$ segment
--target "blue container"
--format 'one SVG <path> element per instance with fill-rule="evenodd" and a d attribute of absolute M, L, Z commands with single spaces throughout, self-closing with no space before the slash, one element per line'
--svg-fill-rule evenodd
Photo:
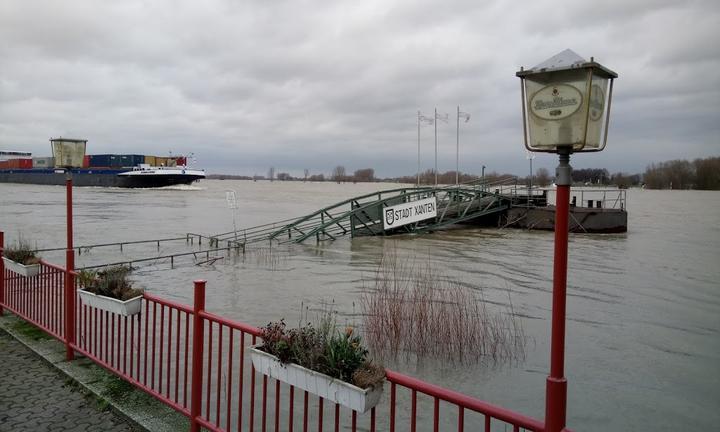
<path fill-rule="evenodd" d="M 110 162 L 110 167 L 122 167 L 122 160 L 121 155 L 111 154 L 110 156 L 109 154 Z"/>
<path fill-rule="evenodd" d="M 144 163 L 144 155 L 130 154 L 126 154 L 122 155 L 117 155 L 120 159 L 120 166 L 125 167 L 134 167 L 140 164 Z"/>
<path fill-rule="evenodd" d="M 89 160 L 89 167 L 108 167 L 112 166 L 111 163 L 111 156 L 115 156 L 108 154 L 101 154 L 97 155 L 90 155 Z"/>

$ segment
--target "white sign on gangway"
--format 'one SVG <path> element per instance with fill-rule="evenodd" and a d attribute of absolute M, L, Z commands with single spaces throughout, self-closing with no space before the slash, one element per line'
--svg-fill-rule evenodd
<path fill-rule="evenodd" d="M 237 241 L 237 230 L 236 226 L 235 213 L 238 208 L 237 202 L 236 195 L 234 190 L 227 190 L 226 193 L 226 199 L 228 207 L 231 210 L 233 218 L 233 231 Z"/>
<path fill-rule="evenodd" d="M 226 199 L 228 206 L 229 209 L 237 209 L 237 203 L 235 191 L 226 191 Z"/>
<path fill-rule="evenodd" d="M 423 220 L 436 217 L 437 213 L 436 197 L 433 197 L 405 203 L 385 208 L 383 221 L 385 230 L 394 228 Z"/>

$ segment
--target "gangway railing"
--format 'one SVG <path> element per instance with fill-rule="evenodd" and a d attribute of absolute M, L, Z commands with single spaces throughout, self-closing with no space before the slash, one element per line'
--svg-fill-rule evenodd
<path fill-rule="evenodd" d="M 512 190 L 517 187 L 517 179 L 513 177 L 505 177 L 493 182 L 477 180 L 457 185 L 450 185 L 441 187 L 401 188 L 376 192 L 348 199 L 321 209 L 315 212 L 294 220 L 271 233 L 266 237 L 267 231 L 250 240 L 277 240 L 281 242 L 300 242 L 313 237 L 318 241 L 336 238 L 345 235 L 355 235 L 357 226 L 361 224 L 364 235 L 385 235 L 384 231 L 371 228 L 381 220 L 378 209 L 382 207 L 438 195 L 441 203 L 447 202 L 472 204 L 477 197 L 508 197 L 513 195 Z M 458 211 L 453 218 L 446 217 L 451 206 L 443 205 L 443 212 L 432 228 L 417 223 L 411 229 L 436 229 L 443 226 L 480 216 L 477 212 L 468 213 L 469 207 L 465 208 L 462 214 Z M 499 211 L 491 206 L 479 210 L 483 212 Z"/>
<path fill-rule="evenodd" d="M 200 257 L 203 257 L 207 260 L 204 262 L 213 262 L 224 257 L 217 255 L 220 252 L 226 252 L 234 250 L 235 246 L 228 246 L 226 247 L 220 247 L 209 249 L 177 253 L 158 256 L 130 259 L 114 262 L 77 267 L 76 270 L 84 270 L 117 266 L 123 266 L 134 267 L 135 264 L 152 262 L 169 261 L 170 265 L 170 268 L 174 268 L 176 259 L 191 256 L 196 260 Z M 194 264 L 202 264 L 197 262 Z"/>
<path fill-rule="evenodd" d="M 572 191 L 572 199 L 575 198 L 576 205 L 582 207 L 592 207 L 600 209 L 612 209 L 627 210 L 627 190 L 623 189 L 577 189 Z M 577 202 L 577 197 L 579 197 L 579 202 Z"/>
<path fill-rule="evenodd" d="M 123 246 L 131 245 L 155 243 L 159 251 L 161 243 L 175 241 L 188 240 L 187 236 L 184 237 L 179 237 L 155 239 L 140 240 L 105 243 L 86 245 L 78 246 L 74 246 L 73 250 L 77 250 L 78 254 L 81 255 L 85 251 L 97 248 L 102 248 L 115 246 L 119 246 L 121 252 L 123 250 Z M 43 252 L 64 251 L 68 249 L 65 247 L 56 247 L 52 248 L 48 248 L 36 249 L 35 252 Z"/>
<path fill-rule="evenodd" d="M 169 260 L 172 268 L 175 258 L 204 255 L 208 258 L 218 252 L 235 250 L 245 252 L 246 245 L 260 242 L 299 243 L 314 237 L 318 242 L 322 240 L 333 240 L 344 235 L 388 235 L 381 227 L 381 208 L 403 202 L 408 202 L 433 196 L 438 198 L 438 216 L 430 222 L 416 223 L 391 232 L 426 232 L 503 210 L 518 198 L 516 177 L 505 177 L 493 182 L 477 180 L 461 184 L 438 187 L 405 187 L 378 191 L 347 199 L 298 218 L 292 218 L 228 232 L 210 235 L 189 232 L 181 237 L 112 242 L 79 246 L 74 248 L 79 254 L 96 248 L 119 247 L 121 252 L 126 245 L 155 244 L 159 252 L 161 243 L 183 241 L 188 244 L 201 246 L 206 243 L 207 249 L 131 259 L 124 259 L 114 264 L 130 265 L 143 262 Z M 65 247 L 37 249 L 37 252 L 64 251 Z M 85 268 L 94 268 L 113 264 L 103 264 Z"/>

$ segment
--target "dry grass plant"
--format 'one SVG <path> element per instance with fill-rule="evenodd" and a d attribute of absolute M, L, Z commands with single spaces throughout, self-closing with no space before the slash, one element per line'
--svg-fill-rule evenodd
<path fill-rule="evenodd" d="M 272 271 L 277 270 L 289 260 L 289 253 L 285 250 L 281 250 L 276 247 L 248 247 L 242 256 L 242 260 L 253 264 L 258 267 L 264 267 Z"/>
<path fill-rule="evenodd" d="M 490 360 L 495 363 L 502 361 L 524 360 L 526 340 L 521 319 L 515 314 L 508 290 L 508 305 L 500 311 L 488 306 L 481 289 L 477 292 L 455 280 L 443 276 L 429 261 L 422 266 L 413 260 L 400 261 L 394 251 L 384 255 L 372 280 L 364 282 L 372 285 L 361 297 L 365 336 L 369 347 L 378 356 L 414 356 L 418 358 L 431 357 L 466 364 Z"/>

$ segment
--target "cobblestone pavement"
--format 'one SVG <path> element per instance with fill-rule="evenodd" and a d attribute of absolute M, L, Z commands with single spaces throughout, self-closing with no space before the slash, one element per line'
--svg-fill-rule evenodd
<path fill-rule="evenodd" d="M 66 379 L 26 347 L 12 337 L 0 330 L 0 432 L 83 431 L 134 431 L 131 427 L 113 413 L 99 411 L 96 402 L 66 384 Z"/>

